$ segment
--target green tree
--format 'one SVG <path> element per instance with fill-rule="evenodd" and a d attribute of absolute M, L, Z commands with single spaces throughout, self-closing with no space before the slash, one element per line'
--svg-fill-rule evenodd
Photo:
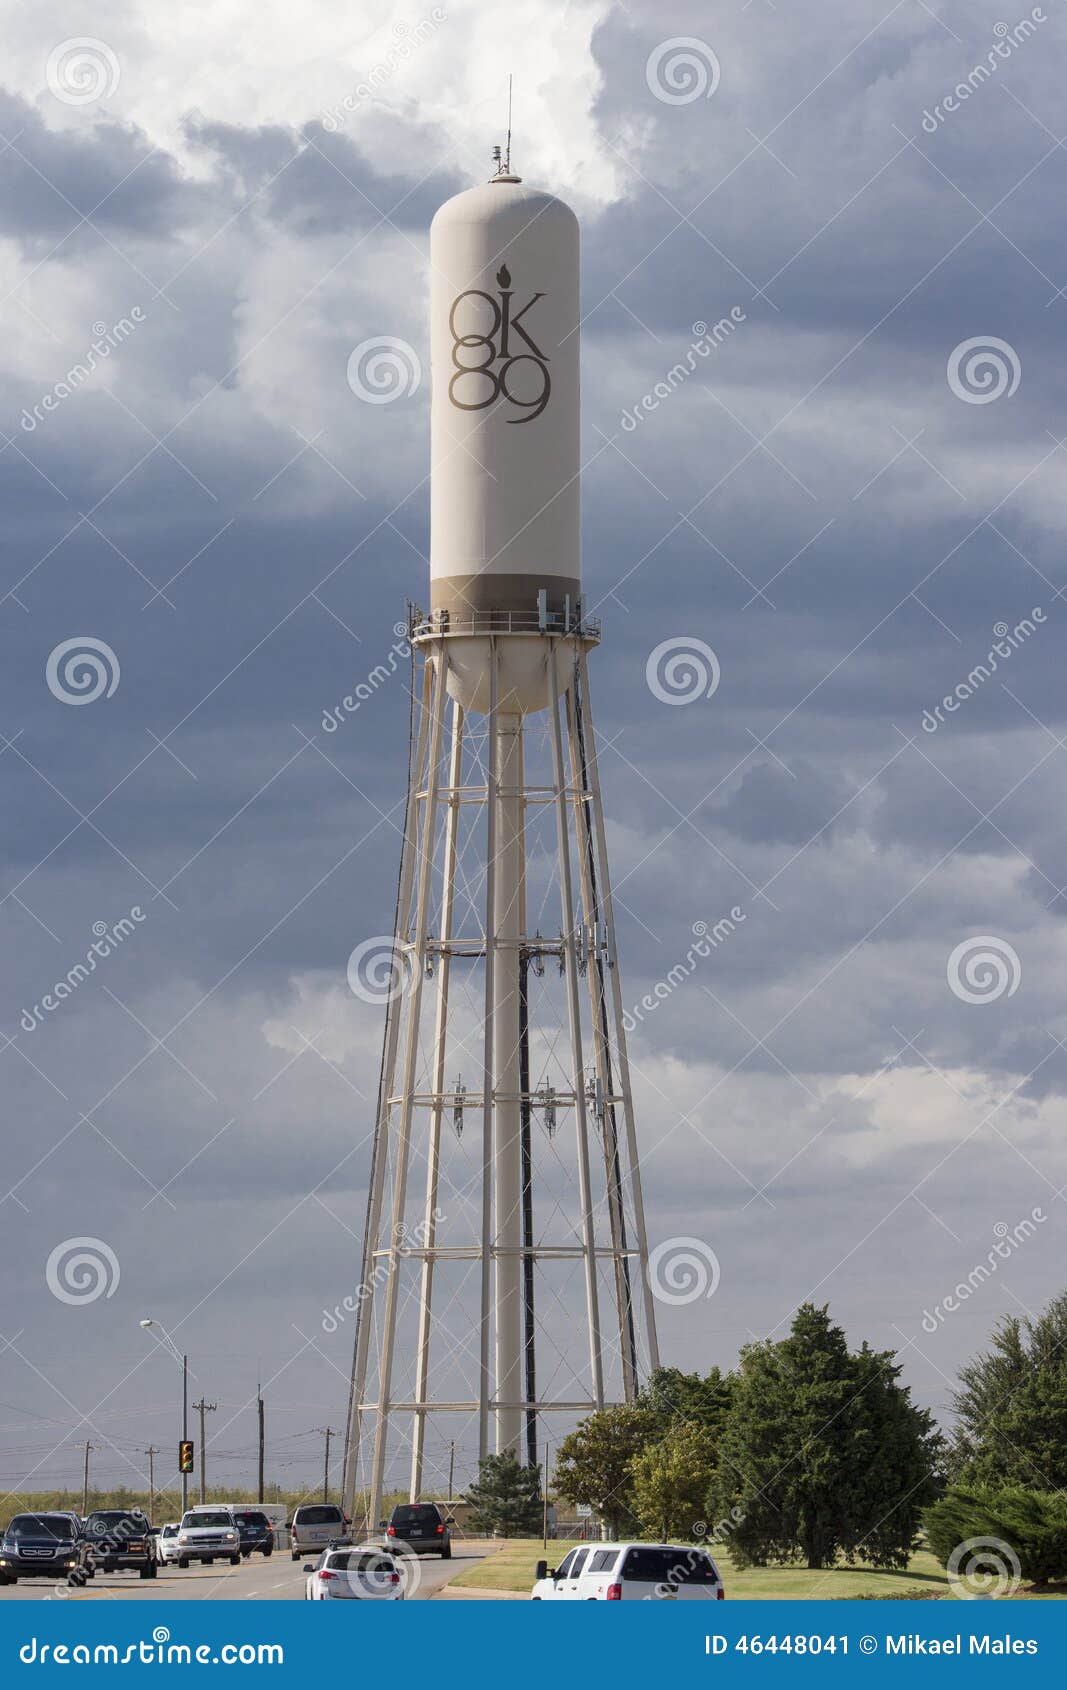
<path fill-rule="evenodd" d="M 954 1486 L 924 1514 L 924 1521 L 931 1552 L 966 1584 L 976 1586 L 1022 1577 L 1040 1584 L 1067 1576 L 1067 1497 L 1013 1486 L 1000 1491 Z"/>
<path fill-rule="evenodd" d="M 960 1387 L 952 1401 L 959 1421 L 953 1455 L 953 1472 L 963 1483 L 996 1488 L 1019 1486 L 1047 1491 L 1067 1489 L 1067 1292 L 1061 1292 L 1037 1320 L 1006 1316 L 993 1330 L 990 1352 L 979 1355 L 960 1371 Z"/>
<path fill-rule="evenodd" d="M 930 1415 L 913 1404 L 889 1352 L 874 1352 L 867 1344 L 850 1354 L 843 1331 L 831 1323 L 826 1307 L 801 1306 L 786 1340 L 753 1344 L 742 1352 L 738 1382 L 719 1447 L 719 1471 L 708 1498 L 710 1517 L 735 1521 L 729 1536 L 730 1551 L 742 1564 L 803 1559 L 811 1569 L 829 1566 L 840 1556 L 886 1567 L 904 1567 L 913 1547 L 922 1510 L 937 1494 L 941 1441 Z"/>
<path fill-rule="evenodd" d="M 647 1446 L 633 1458 L 631 1465 L 633 1507 L 642 1529 L 665 1542 L 680 1538 L 686 1542 L 703 1535 L 706 1498 L 715 1474 L 716 1464 L 714 1443 L 708 1431 L 699 1423 L 675 1420 L 660 1440 Z"/>
<path fill-rule="evenodd" d="M 675 1367 L 660 1367 L 652 1372 L 638 1399 L 640 1404 L 649 1408 L 666 1428 L 675 1418 L 702 1426 L 715 1438 L 719 1435 L 728 1415 L 735 1383 L 735 1376 L 723 1374 L 719 1368 L 713 1367 L 708 1374 L 686 1373 Z"/>
<path fill-rule="evenodd" d="M 556 1455 L 554 1484 L 561 1497 L 574 1504 L 589 1506 L 606 1520 L 613 1535 L 618 1537 L 634 1524 L 632 1459 L 661 1434 L 662 1423 L 654 1411 L 637 1403 L 594 1412 L 562 1440 Z"/>
<path fill-rule="evenodd" d="M 541 1531 L 543 1520 L 543 1504 L 539 1468 L 522 1466 L 511 1452 L 487 1456 L 480 1464 L 478 1480 L 467 1488 L 466 1495 L 471 1507 L 469 1519 L 475 1530 L 498 1534 L 505 1538 L 529 1536 Z"/>

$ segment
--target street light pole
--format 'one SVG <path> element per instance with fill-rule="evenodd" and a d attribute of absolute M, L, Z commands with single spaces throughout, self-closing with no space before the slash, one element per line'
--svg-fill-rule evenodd
<path fill-rule="evenodd" d="M 181 1368 L 182 1376 L 182 1405 L 181 1438 L 184 1443 L 188 1438 L 188 1356 L 179 1350 L 174 1340 L 162 1324 L 150 1317 L 145 1317 L 138 1322 L 143 1329 L 160 1333 L 164 1347 Z M 186 1513 L 188 1506 L 188 1474 L 183 1471 L 180 1475 L 182 1513 Z"/>

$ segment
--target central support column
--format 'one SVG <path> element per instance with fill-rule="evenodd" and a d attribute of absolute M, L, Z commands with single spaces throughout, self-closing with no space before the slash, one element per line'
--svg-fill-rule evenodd
<path fill-rule="evenodd" d="M 495 1208 L 495 1379 L 497 1404 L 495 1415 L 497 1453 L 512 1452 L 521 1461 L 523 1378 L 522 1223 L 522 1190 L 520 1094 L 520 956 L 525 863 L 524 842 L 522 716 L 501 713 L 496 741 L 495 783 L 497 795 L 496 861 L 493 919 L 496 941 L 493 1024 L 494 1111 L 493 1156 Z"/>

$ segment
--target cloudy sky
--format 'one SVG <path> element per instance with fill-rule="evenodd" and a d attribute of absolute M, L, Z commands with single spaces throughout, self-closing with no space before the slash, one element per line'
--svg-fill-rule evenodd
<path fill-rule="evenodd" d="M 740 908 L 735 932 L 636 1028 L 632 1047 L 652 1240 L 701 1239 L 722 1267 L 716 1295 L 660 1311 L 664 1360 L 730 1366 L 741 1343 L 783 1329 L 804 1297 L 829 1302 L 851 1337 L 896 1350 L 918 1398 L 945 1418 L 953 1374 L 1001 1314 L 1036 1310 L 1063 1284 L 1067 802 L 1063 777 L 1063 338 L 1067 317 L 1060 0 L 1010 14 L 990 0 L 686 4 L 449 0 L 439 8 L 228 1 L 206 8 L 46 3 L 10 9 L 0 114 L 3 587 L 3 1280 L 0 1475 L 4 1488 L 75 1479 L 87 1437 L 99 1478 L 141 1484 L 147 1443 L 173 1446 L 176 1370 L 137 1323 L 150 1313 L 177 1334 L 210 1401 L 216 1473 L 252 1476 L 256 1376 L 266 1381 L 273 1476 L 300 1484 L 319 1471 L 322 1425 L 343 1423 L 351 1332 L 321 1323 L 356 1280 L 381 1016 L 345 985 L 350 950 L 391 923 L 409 721 L 404 668 L 332 736 L 322 717 L 390 652 L 406 598 L 424 598 L 428 526 L 427 225 L 443 198 L 483 179 L 515 72 L 515 164 L 583 217 L 584 577 L 605 632 L 593 675 L 628 1002 L 654 991 L 707 923 Z M 353 349 L 385 335 L 415 355 L 392 403 L 363 403 L 346 377 Z M 108 1245 L 108 1295 L 64 1301 L 52 1251 L 82 1237 Z M 665 678 L 649 655 L 676 639 L 719 675 L 717 689 Z M 124 942 L 53 1010 L 42 999 L 123 917 Z M 103 691 L 74 703 L 62 646 L 97 641 Z M 734 311 L 731 330 L 684 380 L 666 381 L 702 331 Z M 943 1301 L 1001 1243 L 995 1270 L 954 1310 Z M 64 378 L 101 345 L 86 381 Z"/>

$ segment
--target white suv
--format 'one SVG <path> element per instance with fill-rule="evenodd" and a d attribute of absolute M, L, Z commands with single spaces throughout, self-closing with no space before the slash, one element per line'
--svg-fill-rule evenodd
<path fill-rule="evenodd" d="M 723 1600 L 725 1592 L 720 1573 L 709 1551 L 702 1546 L 640 1543 L 592 1544 L 575 1547 L 554 1570 L 544 1561 L 537 1562 L 532 1600 Z"/>
<path fill-rule="evenodd" d="M 227 1559 L 236 1567 L 241 1561 L 239 1533 L 231 1509 L 219 1506 L 203 1505 L 184 1513 L 180 1524 L 177 1543 L 179 1568 L 186 1569 L 193 1558 L 207 1564 L 217 1559 Z"/>

